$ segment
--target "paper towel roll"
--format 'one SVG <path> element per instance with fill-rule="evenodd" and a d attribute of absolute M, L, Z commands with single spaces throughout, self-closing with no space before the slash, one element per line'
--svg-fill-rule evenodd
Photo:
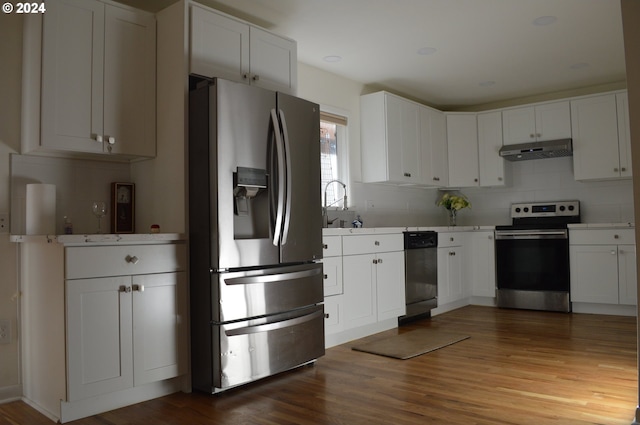
<path fill-rule="evenodd" d="M 56 214 L 56 186 L 51 184 L 26 184 L 26 235 L 32 235 L 55 234 Z"/>

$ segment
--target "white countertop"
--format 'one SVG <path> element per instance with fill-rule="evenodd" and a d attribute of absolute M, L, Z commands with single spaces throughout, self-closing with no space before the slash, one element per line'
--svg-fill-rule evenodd
<path fill-rule="evenodd" d="M 627 222 L 628 223 L 583 223 L 569 224 L 568 227 L 570 229 L 604 229 L 627 228 L 635 228 L 635 223 L 631 223 Z"/>
<path fill-rule="evenodd" d="M 177 241 L 183 241 L 187 239 L 185 234 L 177 233 L 148 233 L 146 234 L 87 234 L 83 235 L 79 234 L 65 235 L 10 235 L 10 241 L 15 243 L 38 242 L 57 243 L 65 245 L 84 245 L 103 244 L 107 245 L 120 244 L 144 244 Z"/>
<path fill-rule="evenodd" d="M 401 233 L 407 231 L 425 231 L 448 232 L 458 232 L 479 231 L 486 230 L 493 231 L 496 226 L 447 226 L 417 227 L 386 227 L 364 228 L 326 228 L 322 229 L 324 236 L 360 235 L 373 234 L 390 234 Z"/>

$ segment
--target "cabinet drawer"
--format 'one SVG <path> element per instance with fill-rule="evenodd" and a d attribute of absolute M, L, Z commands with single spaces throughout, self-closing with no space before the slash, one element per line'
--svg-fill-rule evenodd
<path fill-rule="evenodd" d="M 569 237 L 570 245 L 599 245 L 626 244 L 631 245 L 635 244 L 635 229 L 595 229 L 581 230 L 570 230 Z"/>
<path fill-rule="evenodd" d="M 403 251 L 404 249 L 404 242 L 402 234 L 381 234 L 379 235 L 356 235 L 344 236 L 342 241 L 343 249 L 343 255 L 348 255 L 374 253 L 380 252 Z"/>
<path fill-rule="evenodd" d="M 65 249 L 65 279 L 72 279 L 98 277 L 170 272 L 185 270 L 187 262 L 186 255 L 186 244 L 178 244 L 138 245 L 107 246 L 69 247 Z"/>
<path fill-rule="evenodd" d="M 448 233 L 444 232 L 445 233 L 438 233 L 438 247 L 450 247 L 461 246 L 462 244 L 463 233 L 459 232 L 452 232 Z"/>
<path fill-rule="evenodd" d="M 323 239 L 323 258 L 329 257 L 342 256 L 342 236 L 323 236 L 322 241 Z"/>

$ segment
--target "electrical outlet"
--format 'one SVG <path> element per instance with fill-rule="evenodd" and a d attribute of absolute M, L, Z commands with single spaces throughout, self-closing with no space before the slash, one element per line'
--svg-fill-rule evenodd
<path fill-rule="evenodd" d="M 5 213 L 0 213 L 0 234 L 9 233 L 9 215 Z"/>
<path fill-rule="evenodd" d="M 11 343 L 11 320 L 0 320 L 0 344 L 6 344 Z"/>

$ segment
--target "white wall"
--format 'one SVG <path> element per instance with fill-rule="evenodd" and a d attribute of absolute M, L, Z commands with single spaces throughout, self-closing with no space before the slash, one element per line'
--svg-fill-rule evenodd
<path fill-rule="evenodd" d="M 18 152 L 20 144 L 20 133 L 22 33 L 22 16 L 15 14 L 1 14 L 0 19 L 0 213 L 9 213 L 10 207 L 9 190 L 10 154 Z M 0 401 L 21 395 L 19 372 L 19 348 L 17 330 L 18 304 L 17 289 L 17 245 L 9 241 L 9 235 L 0 233 L 0 319 L 12 321 L 13 340 L 12 344 L 0 344 Z"/>

